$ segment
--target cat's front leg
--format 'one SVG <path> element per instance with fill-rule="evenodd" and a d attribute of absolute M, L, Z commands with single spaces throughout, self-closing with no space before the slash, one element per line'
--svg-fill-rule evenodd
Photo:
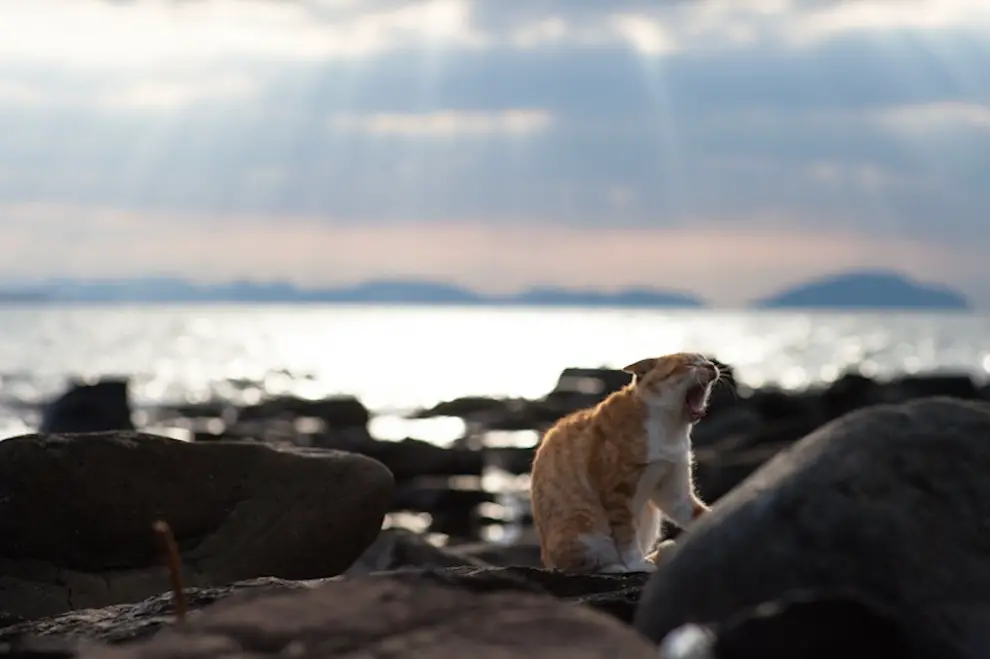
<path fill-rule="evenodd" d="M 661 510 L 665 516 L 683 530 L 699 517 L 709 512 L 708 506 L 698 498 L 694 491 L 689 464 L 683 464 L 670 474 L 670 477 L 660 484 L 651 497 L 651 502 Z"/>

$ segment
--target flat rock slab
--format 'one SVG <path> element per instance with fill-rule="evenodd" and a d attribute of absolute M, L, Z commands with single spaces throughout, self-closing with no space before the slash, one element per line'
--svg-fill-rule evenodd
<path fill-rule="evenodd" d="M 189 443 L 143 433 L 125 432 L 20 436 L 0 442 L 0 609 L 10 615 L 33 619 L 72 610 L 141 600 L 169 588 L 160 546 L 151 529 L 154 520 L 167 520 L 178 539 L 188 586 L 221 585 L 264 575 L 297 580 L 333 576 L 346 570 L 376 538 L 394 493 L 394 479 L 386 467 L 368 457 L 343 452 L 307 449 L 277 449 L 266 445 L 237 442 Z"/>
<path fill-rule="evenodd" d="M 635 620 L 636 628 L 656 643 L 685 622 L 721 625 L 738 613 L 797 591 L 851 593 L 885 609 L 911 647 L 945 657 L 990 656 L 990 491 L 990 404 L 938 397 L 863 409 L 828 423 L 764 465 L 714 506 L 713 511 L 682 534 L 643 590 Z"/>
<path fill-rule="evenodd" d="M 81 647 L 78 659 L 186 659 L 259 656 L 322 657 L 369 657 L 506 659 L 521 657 L 566 657 L 570 659 L 656 659 L 656 650 L 628 627 L 611 618 L 583 607 L 568 606 L 549 597 L 515 592 L 476 593 L 431 583 L 384 578 L 344 580 L 305 591 L 223 604 L 192 616 L 184 625 L 164 630 L 150 640 L 114 647 Z"/>

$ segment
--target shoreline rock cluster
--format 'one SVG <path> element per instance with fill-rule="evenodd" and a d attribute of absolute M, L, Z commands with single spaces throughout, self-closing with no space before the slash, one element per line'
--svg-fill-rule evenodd
<path fill-rule="evenodd" d="M 480 512 L 482 505 L 496 502 L 497 493 L 463 483 L 451 486 L 451 477 L 481 477 L 490 465 L 515 476 L 528 473 L 535 447 L 489 447 L 487 433 L 514 429 L 541 432 L 566 413 L 592 405 L 627 383 L 630 375 L 618 370 L 594 368 L 567 368 L 559 376 L 555 388 L 539 399 L 499 399 L 469 396 L 447 401 L 410 415 L 419 419 L 449 416 L 462 419 L 468 429 L 465 436 L 447 448 L 411 436 L 401 441 L 376 440 L 367 429 L 373 413 L 352 396 L 336 396 L 321 400 L 303 400 L 280 395 L 240 409 L 219 401 L 161 408 L 155 412 L 155 423 L 167 425 L 178 423 L 193 427 L 195 442 L 239 441 L 341 450 L 367 456 L 387 466 L 396 482 L 390 511 L 429 515 L 431 531 L 462 541 L 480 540 L 484 527 L 503 523 Z M 833 382 L 794 392 L 771 387 L 750 391 L 736 385 L 731 367 L 720 362 L 725 374 L 714 392 L 709 414 L 695 429 L 696 477 L 702 497 L 714 502 L 779 451 L 829 421 L 851 411 L 878 404 L 904 402 L 920 397 L 944 395 L 966 400 L 990 400 L 990 384 L 980 383 L 967 373 L 934 373 L 906 375 L 882 382 L 850 371 Z M 44 410 L 42 432 L 77 432 L 134 429 L 125 380 L 109 380 L 73 387 Z M 209 430 L 212 425 L 223 427 L 219 433 Z"/>
<path fill-rule="evenodd" d="M 962 376 L 910 376 L 886 384 L 850 375 L 821 390 L 790 394 L 768 390 L 741 397 L 730 382 L 716 392 L 710 416 L 697 427 L 698 481 L 714 512 L 677 536 L 676 545 L 655 574 L 569 575 L 542 569 L 532 540 L 499 547 L 454 533 L 445 547 L 407 529 L 383 528 L 383 521 L 423 479 L 419 467 L 447 476 L 484 467 L 484 448 L 422 449 L 344 433 L 353 450 L 307 442 L 268 444 L 237 437 L 185 443 L 124 428 L 79 434 L 66 431 L 71 415 L 49 412 L 44 432 L 0 441 L 0 655 L 92 659 L 294 654 L 303 657 L 377 656 L 590 657 L 613 655 L 648 658 L 826 657 L 855 648 L 873 656 L 965 658 L 990 655 L 985 633 L 990 580 L 984 552 L 990 545 L 990 404 L 987 389 Z M 168 575 L 150 528 L 156 519 L 168 520 L 177 537 L 191 611 L 184 623 L 174 621 Z M 608 393 L 582 382 L 554 396 L 555 410 Z M 458 410 L 475 423 L 498 406 L 475 402 Z M 93 422 L 100 414 L 77 393 L 73 405 Z"/>

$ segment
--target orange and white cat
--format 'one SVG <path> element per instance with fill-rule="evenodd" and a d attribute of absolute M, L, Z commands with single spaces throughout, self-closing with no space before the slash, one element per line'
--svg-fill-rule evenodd
<path fill-rule="evenodd" d="M 531 473 L 532 512 L 545 567 L 571 572 L 626 572 L 655 570 L 659 549 L 650 554 L 654 542 L 658 540 L 663 515 L 682 529 L 710 509 L 695 494 L 692 472 L 691 427 L 705 415 L 712 387 L 720 375 L 718 367 L 699 353 L 678 353 L 641 360 L 622 369 L 634 376 L 629 385 L 611 395 L 594 407 L 578 411 L 559 420 L 545 435 L 536 452 Z"/>

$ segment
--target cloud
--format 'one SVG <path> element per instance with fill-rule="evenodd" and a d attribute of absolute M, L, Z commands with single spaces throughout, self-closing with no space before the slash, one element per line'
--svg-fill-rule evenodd
<path fill-rule="evenodd" d="M 897 107 L 881 112 L 878 118 L 881 125 L 888 128 L 913 134 L 929 134 L 933 131 L 956 130 L 973 130 L 990 132 L 990 103 L 984 104 L 957 102 L 934 102 L 925 104 Z"/>
<path fill-rule="evenodd" d="M 62 259 L 9 261 L 15 269 L 124 267 L 125 244 L 158 268 L 166 245 L 174 267 L 200 273 L 237 271 L 323 277 L 327 263 L 349 264 L 340 272 L 369 273 L 390 263 L 434 263 L 474 281 L 557 276 L 520 256 L 474 261 L 434 254 L 443 239 L 477 258 L 475 242 L 496 245 L 506 253 L 538 244 L 572 280 L 674 277 L 635 244 L 661 249 L 661 239 L 755 273 L 728 278 L 684 265 L 703 286 L 764 292 L 773 279 L 874 258 L 938 272 L 961 283 L 981 278 L 944 255 L 990 243 L 990 196 L 984 183 L 990 160 L 988 10 L 974 0 L 815 2 L 808 0 L 708 0 L 650 5 L 637 0 L 593 1 L 346 0 L 101 3 L 37 0 L 6 12 L 0 57 L 0 204 L 50 230 L 49 251 Z M 421 228 L 430 239 L 412 243 L 425 257 L 357 246 L 356 234 L 384 246 L 411 240 Z M 30 226 L 13 230 L 6 214 L 8 244 L 43 244 Z M 621 251 L 628 257 L 594 257 L 593 245 Z M 349 254 L 315 255 L 329 245 L 348 245 Z M 732 246 L 761 256 L 769 265 L 726 251 Z M 300 256 L 297 266 L 277 265 L 286 253 Z M 132 240 L 95 236 L 94 227 Z M 830 250 L 812 253 L 817 235 Z M 583 269 L 580 258 L 609 264 Z"/>
<path fill-rule="evenodd" d="M 228 75 L 204 80 L 187 80 L 171 81 L 167 80 L 140 82 L 109 92 L 95 98 L 95 106 L 115 110 L 160 110 L 173 111 L 179 108 L 217 100 L 228 100 L 244 101 L 257 91 L 257 85 L 250 77 L 243 75 Z"/>
<path fill-rule="evenodd" d="M 496 112 L 478 112 L 444 111 L 408 114 L 381 113 L 364 116 L 339 116 L 331 123 L 337 131 L 354 131 L 377 135 L 448 137 L 478 135 L 523 135 L 543 130 L 550 125 L 552 118 L 548 112 L 537 109 L 515 109 Z"/>

